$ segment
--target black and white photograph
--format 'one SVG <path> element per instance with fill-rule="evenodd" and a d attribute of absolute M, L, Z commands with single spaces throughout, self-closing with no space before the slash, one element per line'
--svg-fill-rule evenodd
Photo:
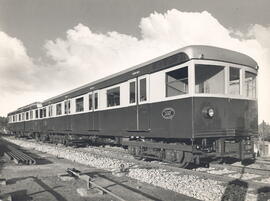
<path fill-rule="evenodd" d="M 231 0 L 225 1 L 203 0 L 0 0 L 0 201 L 200 201 L 270 201 L 270 11 L 270 0 Z"/>

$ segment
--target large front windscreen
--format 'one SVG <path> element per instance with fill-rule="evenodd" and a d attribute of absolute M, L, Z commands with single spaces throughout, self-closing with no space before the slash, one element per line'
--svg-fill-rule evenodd
<path fill-rule="evenodd" d="M 225 92 L 225 73 L 224 66 L 210 65 L 201 64 L 197 64 L 196 66 L 195 64 L 195 89 L 196 93 L 218 94 L 224 94 Z"/>

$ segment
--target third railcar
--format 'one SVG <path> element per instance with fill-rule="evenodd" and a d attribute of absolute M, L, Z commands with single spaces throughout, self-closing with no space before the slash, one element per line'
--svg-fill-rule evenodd
<path fill-rule="evenodd" d="M 41 102 L 28 105 L 8 114 L 10 130 L 17 135 L 26 135 L 35 137 L 39 139 L 61 142 L 67 144 L 73 140 L 84 139 L 93 142 L 120 144 L 127 147 L 132 154 L 138 157 L 145 157 L 180 163 L 178 164 L 184 166 L 190 163 L 196 163 L 207 162 L 211 159 L 231 157 L 241 160 L 253 158 L 253 137 L 258 134 L 256 79 L 258 67 L 256 62 L 252 58 L 240 53 L 220 48 L 208 46 L 188 46 L 121 72 Z"/>

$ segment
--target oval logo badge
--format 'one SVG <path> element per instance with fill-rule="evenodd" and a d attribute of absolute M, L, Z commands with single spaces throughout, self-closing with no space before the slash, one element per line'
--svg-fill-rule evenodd
<path fill-rule="evenodd" d="M 166 108 L 162 110 L 162 117 L 165 119 L 172 119 L 175 115 L 175 110 L 172 108 Z"/>

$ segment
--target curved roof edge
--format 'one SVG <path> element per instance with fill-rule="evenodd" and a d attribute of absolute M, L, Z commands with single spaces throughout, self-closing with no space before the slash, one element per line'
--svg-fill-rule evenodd
<path fill-rule="evenodd" d="M 192 45 L 180 49 L 179 51 L 183 51 L 184 52 L 188 55 L 190 59 L 204 59 L 211 60 L 222 61 L 239 64 L 251 67 L 251 68 L 258 69 L 258 65 L 256 61 L 247 55 L 244 54 L 236 51 L 231 50 L 218 47 L 202 45 Z"/>

